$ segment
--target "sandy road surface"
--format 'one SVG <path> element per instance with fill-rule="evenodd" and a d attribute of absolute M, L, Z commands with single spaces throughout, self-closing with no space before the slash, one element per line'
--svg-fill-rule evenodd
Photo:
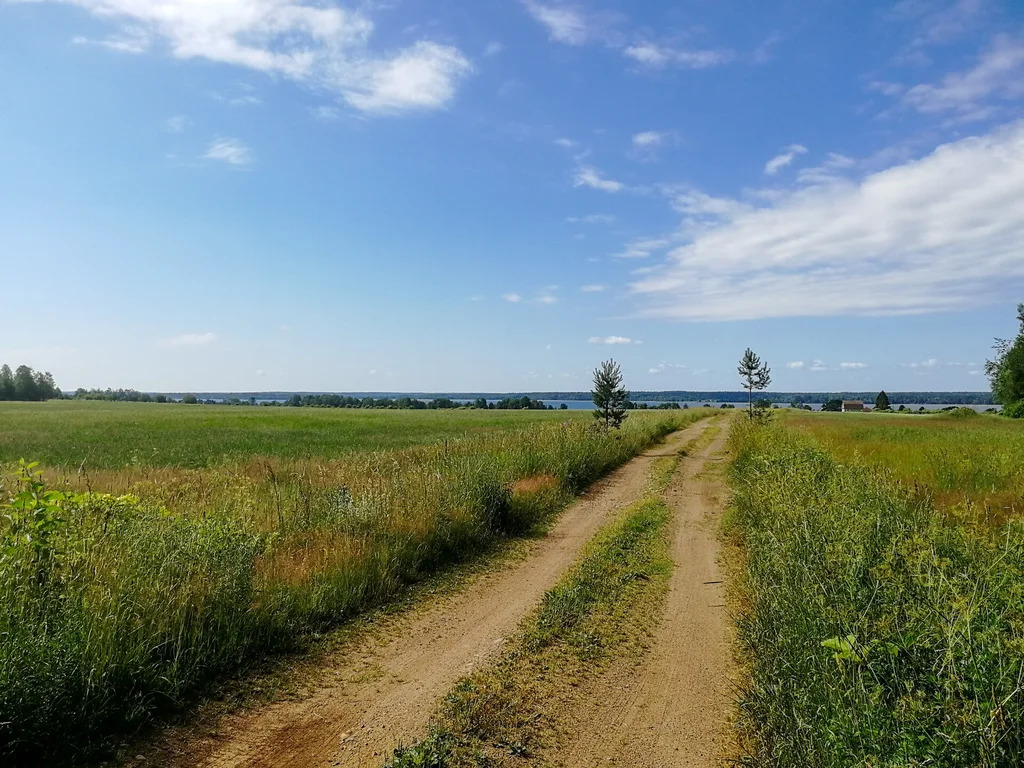
<path fill-rule="evenodd" d="M 732 694 L 729 672 L 731 667 L 730 624 L 726 611 L 722 569 L 719 565 L 718 519 L 725 493 L 721 477 L 704 471 L 710 462 L 721 462 L 727 432 L 724 428 L 709 446 L 684 459 L 665 496 L 674 514 L 671 554 L 676 566 L 670 580 L 664 615 L 639 666 L 632 662 L 615 668 L 587 689 L 587 700 L 573 715 L 553 763 L 568 766 L 627 766 L 631 768 L 722 767 L 729 744 L 729 722 Z"/>
<path fill-rule="evenodd" d="M 708 427 L 705 419 L 679 432 L 607 476 L 560 516 L 548 535 L 534 543 L 525 559 L 483 576 L 449 600 L 443 600 L 396 623 L 388 638 L 372 648 L 358 648 L 328 660 L 328 682 L 303 699 L 272 704 L 223 719 L 216 737 L 196 737 L 177 744 L 163 762 L 179 768 L 245 766 L 272 768 L 306 768 L 312 766 L 380 766 L 385 756 L 402 741 L 408 743 L 423 733 L 439 702 L 459 678 L 490 659 L 575 558 L 585 544 L 612 513 L 640 497 L 646 488 L 650 466 L 657 457 L 671 454 Z"/>

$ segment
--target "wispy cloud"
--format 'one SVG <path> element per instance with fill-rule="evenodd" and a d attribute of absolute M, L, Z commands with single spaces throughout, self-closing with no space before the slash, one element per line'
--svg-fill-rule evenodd
<path fill-rule="evenodd" d="M 808 150 L 803 146 L 799 144 L 792 144 L 781 153 L 769 160 L 764 167 L 764 172 L 769 175 L 774 175 L 781 169 L 792 164 L 798 155 L 806 154 Z"/>
<path fill-rule="evenodd" d="M 1007 298 L 1024 287 L 1024 265 L 1019 246 L 1024 236 L 1024 122 L 1016 122 L 985 135 L 968 138 L 936 148 L 930 155 L 849 181 L 781 190 L 778 196 L 761 204 L 689 194 L 684 200 L 674 196 L 673 205 L 685 215 L 678 235 L 688 242 L 670 252 L 667 262 L 632 285 L 645 315 L 680 319 L 725 320 L 793 316 L 859 315 L 893 315 L 965 309 L 998 297 Z"/>
<path fill-rule="evenodd" d="M 245 166 L 252 163 L 252 157 L 250 149 L 243 143 L 237 139 L 231 138 L 221 138 L 213 141 L 209 146 L 204 156 L 205 159 L 220 161 L 235 166 Z"/>
<path fill-rule="evenodd" d="M 168 133 L 178 134 L 183 132 L 187 126 L 188 122 L 187 118 L 181 114 L 167 118 L 164 122 L 164 130 Z"/>
<path fill-rule="evenodd" d="M 653 131 L 644 131 L 633 135 L 632 139 L 632 143 L 635 148 L 642 149 L 652 149 L 662 144 L 668 136 L 667 132 Z"/>
<path fill-rule="evenodd" d="M 193 347 L 206 346 L 215 342 L 217 338 L 216 334 L 212 332 L 205 332 L 203 333 L 187 333 L 161 340 L 160 345 L 166 347 Z"/>
<path fill-rule="evenodd" d="M 506 301 L 510 303 L 518 303 L 522 301 L 522 295 L 515 293 L 505 293 L 502 298 Z"/>
<path fill-rule="evenodd" d="M 608 214 L 591 214 L 579 217 L 569 217 L 565 220 L 569 223 L 596 224 L 610 224 L 616 222 L 616 216 Z"/>
<path fill-rule="evenodd" d="M 575 187 L 587 187 L 606 192 L 613 193 L 621 191 L 625 185 L 618 181 L 602 177 L 598 170 L 590 166 L 582 166 L 576 170 L 573 185 Z"/>
<path fill-rule="evenodd" d="M 671 240 L 660 238 L 647 238 L 633 241 L 626 245 L 623 250 L 615 254 L 615 258 L 624 259 L 641 259 L 649 257 L 654 252 L 665 249 L 671 244 Z"/>
<path fill-rule="evenodd" d="M 587 293 L 602 292 L 606 290 L 606 286 L 599 284 L 589 284 L 581 286 L 580 291 Z"/>
<path fill-rule="evenodd" d="M 643 342 L 626 337 L 612 335 L 614 336 L 600 337 L 595 336 L 589 339 L 589 343 L 593 344 L 608 345 L 637 345 Z"/>
<path fill-rule="evenodd" d="M 651 367 L 648 371 L 649 374 L 656 375 L 663 373 L 669 370 L 678 369 L 684 369 L 688 367 L 684 364 L 678 364 L 670 363 L 666 361 L 662 361 L 657 366 Z"/>
<path fill-rule="evenodd" d="M 736 58 L 731 50 L 684 47 L 656 41 L 625 29 L 625 17 L 614 13 L 589 11 L 580 5 L 560 0 L 522 0 L 527 12 L 546 29 L 551 40 L 566 45 L 579 46 L 590 43 L 598 43 L 618 53 L 644 68 L 657 69 L 672 67 L 691 69 L 705 69 L 728 63 Z"/>
<path fill-rule="evenodd" d="M 786 367 L 790 369 L 802 369 L 805 367 L 805 363 L 802 361 L 794 361 L 786 363 Z"/>
<path fill-rule="evenodd" d="M 819 360 L 814 360 L 810 366 L 809 370 L 816 372 L 828 371 L 829 369 L 827 365 L 823 361 Z"/>
<path fill-rule="evenodd" d="M 399 112 L 443 107 L 451 101 L 460 82 L 472 71 L 472 65 L 456 47 L 422 39 L 394 53 L 379 54 L 370 47 L 375 24 L 364 10 L 350 10 L 309 0 L 275 0 L 257 3 L 250 0 L 219 0 L 215 3 L 190 0 L 39 0 L 43 2 L 72 3 L 89 11 L 100 20 L 122 25 L 121 33 L 99 43 L 109 48 L 139 55 L 152 48 L 153 41 L 162 41 L 177 59 L 199 58 L 286 78 L 314 88 L 332 91 L 353 108 L 365 112 Z"/>
<path fill-rule="evenodd" d="M 530 15 L 547 29 L 552 40 L 571 45 L 582 45 L 588 41 L 589 34 L 588 25 L 582 12 L 568 5 L 538 2 L 534 0 L 524 0 L 524 5 Z"/>
<path fill-rule="evenodd" d="M 688 69 L 707 69 L 728 63 L 735 58 L 734 52 L 726 50 L 705 50 L 683 49 L 651 42 L 643 42 L 625 47 L 623 51 L 625 56 L 644 66 L 657 69 L 669 67 L 676 67 Z"/>
<path fill-rule="evenodd" d="M 1001 35 L 996 37 L 989 48 L 981 54 L 975 66 L 967 71 L 949 74 L 939 82 L 918 84 L 906 90 L 903 96 L 903 103 L 923 113 L 955 112 L 963 119 L 981 119 L 992 114 L 994 107 L 992 100 L 1016 99 L 1024 95 L 1024 41 L 1007 35 Z"/>
<path fill-rule="evenodd" d="M 840 362 L 840 369 L 862 369 L 867 367 L 867 364 L 860 362 Z"/>

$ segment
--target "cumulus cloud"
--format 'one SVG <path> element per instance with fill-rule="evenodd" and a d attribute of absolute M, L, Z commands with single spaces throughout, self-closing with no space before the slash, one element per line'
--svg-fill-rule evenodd
<path fill-rule="evenodd" d="M 309 0 L 220 0 L 213 2 L 182 0 L 38 0 L 80 6 L 102 20 L 121 25 L 120 33 L 100 42 L 107 47 L 138 55 L 161 43 L 178 59 L 199 58 L 262 72 L 334 92 L 349 105 L 364 112 L 392 112 L 443 107 L 452 99 L 458 84 L 471 70 L 471 64 L 457 48 L 422 39 L 404 49 L 384 54 L 371 50 L 370 42 L 375 25 L 363 11 L 351 11 Z"/>
<path fill-rule="evenodd" d="M 925 157 L 867 175 L 856 181 L 839 180 L 811 187 L 794 187 L 761 206 L 693 194 L 672 203 L 685 214 L 679 235 L 688 242 L 670 252 L 665 263 L 632 284 L 643 315 L 691 320 L 730 320 L 788 316 L 893 315 L 965 309 L 998 296 L 1004 299 L 1024 286 L 1024 208 L 1018 202 L 1024 198 L 1024 122 L 1016 122 L 989 133 L 941 146 Z"/>
<path fill-rule="evenodd" d="M 237 166 L 243 166 L 251 164 L 252 158 L 250 149 L 238 139 L 228 138 L 220 138 L 212 142 L 204 155 L 205 159 L 214 160 Z"/>
<path fill-rule="evenodd" d="M 161 341 L 161 346 L 170 347 L 196 347 L 209 345 L 216 341 L 216 334 L 212 332 L 205 332 L 203 333 L 187 333 L 165 339 Z"/>
<path fill-rule="evenodd" d="M 612 335 L 614 336 L 600 337 L 595 336 L 589 339 L 589 343 L 604 345 L 635 345 L 640 344 L 643 342 L 626 337 Z"/>
<path fill-rule="evenodd" d="M 614 193 L 621 191 L 624 187 L 624 183 L 602 177 L 599 171 L 592 167 L 588 166 L 582 166 L 576 170 L 573 185 L 575 187 L 587 187 L 607 192 Z"/>
<path fill-rule="evenodd" d="M 860 362 L 840 362 L 840 369 L 862 369 L 867 367 L 867 364 Z"/>
<path fill-rule="evenodd" d="M 503 295 L 503 299 L 508 302 L 513 303 L 518 303 L 522 301 L 521 295 L 514 293 L 508 293 Z"/>
<path fill-rule="evenodd" d="M 790 369 L 802 369 L 805 367 L 805 363 L 802 361 L 794 361 L 786 363 L 786 367 Z"/>
<path fill-rule="evenodd" d="M 764 167 L 764 172 L 769 175 L 774 175 L 781 169 L 791 164 L 799 155 L 806 154 L 808 150 L 803 146 L 799 144 L 792 144 L 781 153 L 769 160 Z"/>

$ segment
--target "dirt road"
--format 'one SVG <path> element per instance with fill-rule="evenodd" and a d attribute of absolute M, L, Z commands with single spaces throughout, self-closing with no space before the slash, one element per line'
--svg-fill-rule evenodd
<path fill-rule="evenodd" d="M 618 665 L 586 691 L 586 702 L 573 715 L 553 763 L 568 766 L 627 766 L 631 768 L 722 767 L 729 743 L 729 720 L 731 703 L 729 619 L 725 609 L 724 578 L 719 562 L 717 524 L 725 493 L 721 477 L 710 469 L 721 462 L 726 436 L 724 429 L 708 447 L 684 459 L 665 496 L 675 514 L 671 553 L 676 566 L 670 581 L 664 614 L 643 660 Z"/>
<path fill-rule="evenodd" d="M 329 682 L 301 700 L 277 703 L 224 719 L 216 737 L 187 740 L 165 761 L 174 766 L 306 768 L 312 766 L 378 766 L 399 742 L 407 743 L 422 735 L 441 699 L 461 677 L 491 658 L 568 566 L 610 514 L 640 497 L 646 488 L 650 464 L 659 456 L 669 455 L 707 428 L 707 419 L 677 433 L 605 478 L 563 513 L 548 535 L 533 544 L 527 558 L 485 575 L 454 596 L 398 621 L 387 639 L 374 648 L 361 648 L 328 661 Z"/>

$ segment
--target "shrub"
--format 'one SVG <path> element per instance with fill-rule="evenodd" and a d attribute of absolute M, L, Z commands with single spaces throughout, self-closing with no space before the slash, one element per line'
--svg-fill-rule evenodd
<path fill-rule="evenodd" d="M 1024 418 L 1024 400 L 1006 405 L 1002 411 L 1003 415 L 1009 418 L 1018 419 Z"/>

